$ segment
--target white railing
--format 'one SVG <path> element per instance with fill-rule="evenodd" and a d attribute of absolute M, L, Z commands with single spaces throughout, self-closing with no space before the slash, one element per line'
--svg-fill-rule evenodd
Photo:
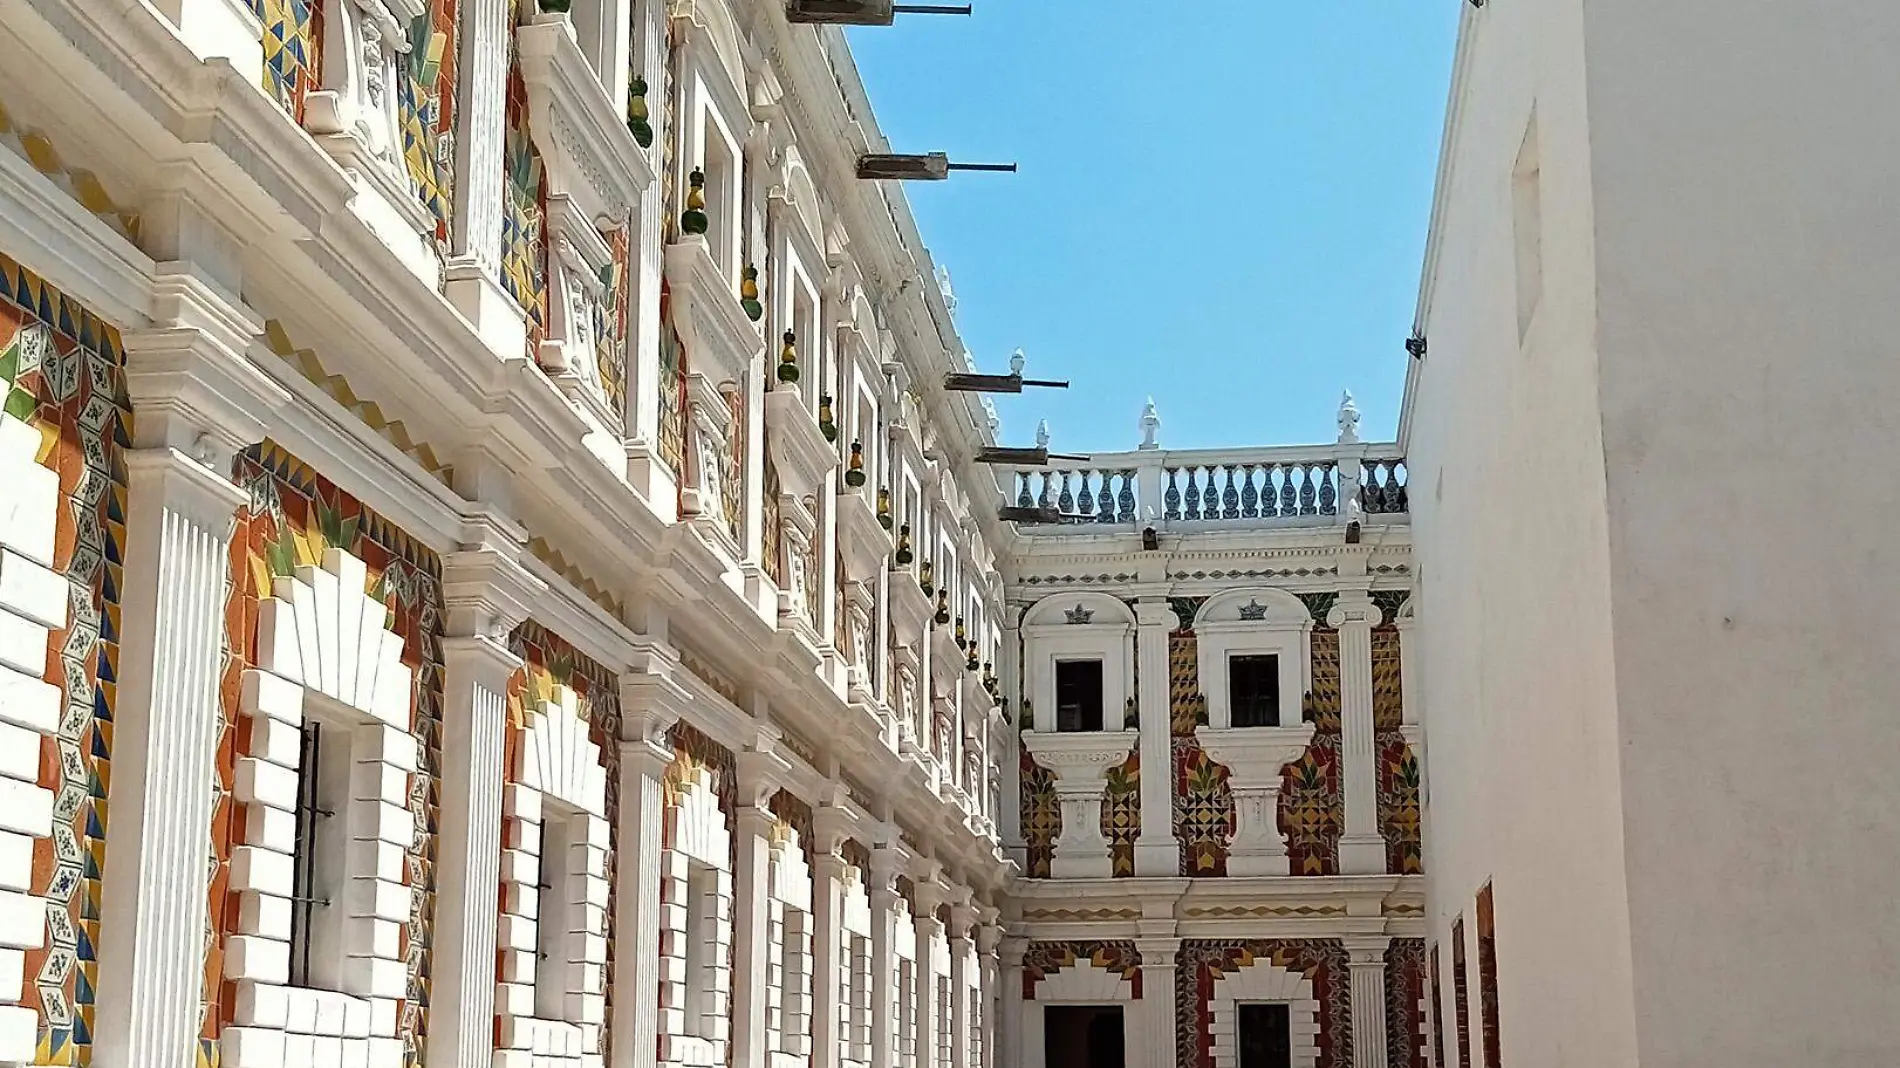
<path fill-rule="evenodd" d="M 1336 525 L 1383 516 L 1392 521 L 1408 512 L 1405 463 L 1395 444 L 1349 444 L 1322 446 L 1274 447 L 1232 450 L 1150 450 L 1094 455 L 1087 463 L 1015 470 L 1006 484 L 1007 506 L 1054 509 L 1061 527 L 1154 525 L 1171 527 L 1222 524 L 1303 523 L 1309 525 Z"/>

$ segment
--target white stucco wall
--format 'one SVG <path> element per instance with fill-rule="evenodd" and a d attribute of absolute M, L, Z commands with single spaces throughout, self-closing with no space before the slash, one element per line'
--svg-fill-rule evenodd
<path fill-rule="evenodd" d="M 1424 839 L 1432 936 L 1440 942 L 1445 1029 L 1453 1031 L 1450 930 L 1454 916 L 1465 917 L 1473 1059 L 1481 1057 L 1474 905 L 1477 890 L 1491 879 L 1497 901 L 1505 1062 L 1542 1068 L 1596 1068 L 1637 1064 L 1623 871 L 1604 475 L 1595 393 L 1594 277 L 1579 0 L 1494 4 L 1467 16 L 1458 117 L 1442 181 L 1435 275 L 1428 280 L 1427 357 L 1415 376 L 1409 457 L 1416 560 L 1420 563 L 1418 653 L 1429 789 Z M 1543 297 L 1520 346 L 1513 244 L 1511 179 L 1535 100 L 1542 173 Z"/>
<path fill-rule="evenodd" d="M 1900 502 L 1887 468 L 1900 443 L 1900 214 L 1890 178 L 1900 160 L 1899 78 L 1900 4 L 1876 3 L 1790 7 L 1764 2 L 1593 0 L 1585 8 L 1599 260 L 1601 386 L 1631 913 L 1642 1068 L 1800 1063 L 1821 1068 L 1900 1063 L 1900 925 L 1890 906 L 1892 874 L 1900 869 L 1900 640 L 1894 631 L 1900 576 L 1884 562 Z"/>
<path fill-rule="evenodd" d="M 1422 578 L 1420 653 L 1429 767 L 1427 866 L 1438 938 L 1488 877 L 1496 883 L 1505 1063 L 1546 1066 L 1859 1065 L 1900 1062 L 1900 929 L 1885 901 L 1900 858 L 1899 644 L 1890 633 L 1900 578 L 1879 560 L 1900 501 L 1882 472 L 1899 445 L 1900 219 L 1888 178 L 1900 153 L 1900 75 L 1885 55 L 1900 36 L 1900 6 L 1862 3 L 1825 9 L 1708 0 L 1488 4 L 1464 42 L 1466 72 L 1423 318 L 1431 352 L 1414 380 L 1411 498 Z M 1534 98 L 1542 162 L 1543 297 L 1520 347 L 1510 177 Z M 1475 953 L 1471 963 L 1473 1054 L 1479 1045 Z"/>

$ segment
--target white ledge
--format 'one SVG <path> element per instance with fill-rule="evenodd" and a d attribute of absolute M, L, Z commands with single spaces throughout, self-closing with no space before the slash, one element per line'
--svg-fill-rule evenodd
<path fill-rule="evenodd" d="M 877 519 L 875 508 L 866 498 L 868 487 L 840 490 L 835 496 L 838 530 L 847 576 L 853 582 L 870 582 L 892 550 L 892 538 Z"/>
<path fill-rule="evenodd" d="M 805 406 L 803 396 L 795 386 L 784 386 L 766 392 L 764 418 L 768 432 L 767 439 L 782 489 L 802 501 L 815 498 L 826 477 L 839 463 L 838 454 L 819 428 L 815 416 Z"/>
<path fill-rule="evenodd" d="M 1108 769 L 1123 764 L 1139 740 L 1139 730 L 1120 731 L 1023 732 L 1022 739 L 1035 761 L 1055 775 L 1058 783 L 1071 787 L 1098 786 L 1105 782 Z"/>
<path fill-rule="evenodd" d="M 890 605 L 892 622 L 900 643 L 913 649 L 921 647 L 930 620 L 934 611 L 934 603 L 930 595 L 924 593 L 913 573 L 907 568 L 899 568 L 892 571 L 890 582 Z"/>
<path fill-rule="evenodd" d="M 1234 782 L 1243 785 L 1270 781 L 1277 785 L 1285 765 L 1299 758 L 1308 748 L 1315 730 L 1315 724 L 1306 723 L 1290 727 L 1222 728 L 1202 726 L 1196 728 L 1196 736 L 1209 758 L 1228 768 Z"/>
<path fill-rule="evenodd" d="M 551 193 L 570 195 L 599 228 L 612 229 L 623 227 L 653 176 L 650 162 L 624 123 L 625 104 L 612 102 L 580 49 L 573 26 L 565 15 L 545 16 L 517 30 L 517 45 L 528 96 L 531 134 L 547 161 Z"/>
<path fill-rule="evenodd" d="M 703 235 L 687 235 L 667 246 L 664 253 L 665 275 L 675 307 L 671 318 L 686 344 L 694 370 L 722 382 L 740 382 L 756 356 L 765 348 L 761 328 L 746 317 L 736 294 L 736 285 L 718 268 Z"/>

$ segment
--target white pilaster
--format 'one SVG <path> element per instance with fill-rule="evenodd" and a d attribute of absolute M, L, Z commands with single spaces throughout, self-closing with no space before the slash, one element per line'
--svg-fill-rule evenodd
<path fill-rule="evenodd" d="M 1375 737 L 1372 706 L 1371 629 L 1381 612 L 1363 591 L 1342 591 L 1327 620 L 1338 631 L 1339 640 L 1344 797 L 1344 830 L 1339 844 L 1341 874 L 1378 874 L 1386 871 L 1385 843 L 1378 824 Z"/>
<path fill-rule="evenodd" d="M 623 955 L 611 1024 L 617 1068 L 655 1068 L 658 1052 L 660 963 L 662 914 L 660 896 L 662 830 L 666 816 L 663 777 L 674 755 L 666 735 L 688 700 L 688 693 L 675 676 L 681 669 L 664 642 L 664 622 L 653 642 L 640 648 L 621 681 L 622 728 L 619 851 L 622 865 L 617 882 L 614 906 L 623 935 L 618 948 Z"/>
<path fill-rule="evenodd" d="M 1135 844 L 1134 864 L 1136 876 L 1173 877 L 1179 873 L 1179 843 L 1175 837 L 1172 803 L 1173 781 L 1170 693 L 1169 636 L 1177 618 L 1164 597 L 1142 598 L 1137 607 L 1137 653 L 1140 679 L 1138 699 L 1141 736 L 1141 830 Z"/>
<path fill-rule="evenodd" d="M 999 1021 L 1002 1015 L 1003 984 L 999 960 L 999 948 L 1002 938 L 1002 929 L 996 922 L 996 910 L 985 907 L 978 910 L 983 922 L 975 928 L 978 956 L 979 980 L 977 995 L 979 1047 L 974 1068 L 997 1068 L 1001 1063 L 999 1056 Z"/>
<path fill-rule="evenodd" d="M 510 46 L 515 27 L 509 23 L 507 0 L 466 0 L 460 11 L 455 143 L 456 163 L 450 257 L 444 273 L 444 293 L 500 358 L 517 358 L 526 351 L 525 313 L 504 290 L 500 281 L 504 184 L 505 104 Z"/>
<path fill-rule="evenodd" d="M 1344 943 L 1349 955 L 1351 1017 L 1353 1028 L 1353 1068 L 1386 1068 L 1387 1028 L 1385 993 L 1385 972 L 1388 937 L 1349 937 Z"/>
<path fill-rule="evenodd" d="M 841 994 L 849 964 L 841 954 L 841 916 L 847 863 L 837 850 L 841 842 L 828 843 L 821 831 L 814 859 L 813 946 L 812 1068 L 838 1068 L 843 1037 L 841 1033 Z"/>
<path fill-rule="evenodd" d="M 972 1050 L 973 1023 L 980 1019 L 980 991 L 971 989 L 981 983 L 981 973 L 972 936 L 978 922 L 978 913 L 974 907 L 965 903 L 952 906 L 949 936 L 951 970 L 950 975 L 951 999 L 950 1018 L 942 1025 L 950 1028 L 951 1063 L 940 1068 L 975 1068 L 972 1052 L 980 1053 L 980 1041 L 977 1050 Z M 960 891 L 967 898 L 968 891 Z"/>
<path fill-rule="evenodd" d="M 1024 960 L 1028 946 L 1027 940 L 1010 936 L 1001 940 L 1001 988 L 998 993 L 1001 1009 L 1000 1052 L 991 1044 L 990 1058 L 984 1068 L 1011 1068 L 1028 1062 L 1028 1053 L 1024 1048 L 1024 1016 L 1026 1009 L 1023 1000 Z"/>
<path fill-rule="evenodd" d="M 1022 869 L 1027 870 L 1027 857 L 1021 823 L 1022 798 L 1020 737 L 1011 729 L 1005 751 L 998 753 L 1000 811 L 996 814 L 1000 840 L 1006 855 Z M 1025 691 L 1021 678 L 1021 636 L 1018 611 L 1006 603 L 999 668 L 1007 701 L 1007 717 L 1011 725 L 1026 726 Z"/>
<path fill-rule="evenodd" d="M 1135 1008 L 1143 1022 L 1138 1028 L 1139 1040 L 1129 1045 L 1128 1068 L 1173 1068 L 1176 1062 L 1175 1045 L 1177 1023 L 1175 1015 L 1176 961 L 1180 940 L 1170 937 L 1137 939 L 1136 945 L 1141 957 L 1142 992 Z"/>
<path fill-rule="evenodd" d="M 646 98 L 656 138 L 649 152 L 657 178 L 645 187 L 635 208 L 631 250 L 628 343 L 627 475 L 634 488 L 667 519 L 673 518 L 675 481 L 682 473 L 670 471 L 660 455 L 659 435 L 660 309 L 664 256 L 664 194 L 668 179 L 661 165 L 662 149 L 674 139 L 676 122 L 666 89 L 669 68 L 665 31 L 665 4 L 645 0 L 634 5 L 630 27 L 631 74 L 648 82 Z"/>
<path fill-rule="evenodd" d="M 896 933 L 896 911 L 902 899 L 895 889 L 896 861 L 885 855 L 887 849 L 874 850 L 871 867 L 869 897 L 872 916 L 872 1041 L 871 1068 L 893 1068 L 896 1036 L 897 1005 L 895 997 L 898 972 L 895 941 Z"/>
<path fill-rule="evenodd" d="M 237 451 L 263 435 L 261 420 L 284 398 L 241 354 L 261 327 L 248 313 L 214 293 L 196 277 L 170 273 L 154 281 L 159 326 L 125 335 L 128 386 L 138 415 L 136 446 L 125 454 L 129 477 L 127 546 L 121 602 L 122 640 L 112 768 L 112 861 L 104 879 L 94 1063 L 103 1068 L 190 1064 L 196 1055 L 202 988 L 211 820 L 229 542 L 245 494 L 226 479 Z"/>
<path fill-rule="evenodd" d="M 765 733 L 771 728 L 763 728 L 760 735 L 738 758 L 740 804 L 737 811 L 738 867 L 735 875 L 733 1017 L 734 1065 L 765 1066 L 771 1052 L 766 1029 L 768 985 L 768 898 L 773 816 L 768 806 L 790 764 L 773 749 L 775 738 Z"/>
<path fill-rule="evenodd" d="M 935 941 L 944 934 L 944 925 L 938 917 L 938 910 L 947 900 L 945 887 L 920 878 L 914 892 L 916 909 L 912 919 L 915 941 L 915 962 L 913 991 L 915 1028 L 913 1068 L 951 1068 L 937 1065 L 939 1026 L 948 1026 L 948 1021 L 938 1020 L 937 975 L 933 966 Z"/>
<path fill-rule="evenodd" d="M 450 634 L 442 640 L 445 674 L 436 931 L 433 1000 L 456 1010 L 434 1015 L 428 1038 L 428 1061 L 443 1068 L 488 1068 L 494 1053 L 497 932 L 505 765 L 503 749 L 507 684 L 522 662 L 507 649 L 507 636 L 526 614 L 528 601 L 541 584 L 526 573 L 510 554 L 489 550 L 449 553 L 443 566 Z"/>

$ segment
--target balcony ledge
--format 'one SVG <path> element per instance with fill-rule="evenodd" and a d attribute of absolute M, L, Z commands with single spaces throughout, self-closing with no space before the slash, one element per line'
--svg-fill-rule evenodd
<path fill-rule="evenodd" d="M 544 14 L 517 30 L 517 45 L 528 96 L 531 134 L 547 162 L 552 194 L 571 196 L 596 226 L 610 230 L 624 227 L 653 175 L 651 162 L 625 125 L 624 105 L 611 101 L 580 48 L 573 26 L 565 14 Z"/>
<path fill-rule="evenodd" d="M 1058 785 L 1072 789 L 1098 788 L 1105 783 L 1108 770 L 1123 763 L 1139 741 L 1139 730 L 1122 731 L 1022 732 L 1022 742 L 1036 762 L 1055 775 Z"/>
<path fill-rule="evenodd" d="M 1300 757 L 1310 745 L 1315 729 L 1315 724 L 1308 723 L 1293 727 L 1218 728 L 1202 726 L 1196 728 L 1196 736 L 1209 757 L 1229 770 L 1233 780 L 1240 785 L 1268 782 L 1277 786 L 1284 766 Z"/>
<path fill-rule="evenodd" d="M 927 633 L 928 624 L 934 612 L 934 605 L 930 596 L 925 594 L 908 568 L 898 568 L 891 572 L 890 606 L 894 626 L 900 643 L 920 651 Z"/>
<path fill-rule="evenodd" d="M 835 498 L 839 537 L 844 553 L 845 570 L 849 581 L 868 582 L 874 579 L 880 567 L 892 551 L 891 536 L 878 521 L 874 508 L 866 498 L 864 488 L 839 490 Z"/>
<path fill-rule="evenodd" d="M 805 406 L 803 396 L 794 385 L 772 390 L 766 394 L 764 416 L 773 460 L 784 491 L 802 502 L 815 498 L 827 475 L 838 466 L 839 459 L 833 445 L 826 440 L 813 415 Z"/>
<path fill-rule="evenodd" d="M 760 327 L 747 318 L 738 300 L 735 287 L 716 264 L 704 236 L 687 235 L 666 246 L 664 256 L 665 278 L 677 307 L 672 317 L 695 364 L 695 370 L 719 381 L 742 381 L 748 368 L 765 346 Z"/>

